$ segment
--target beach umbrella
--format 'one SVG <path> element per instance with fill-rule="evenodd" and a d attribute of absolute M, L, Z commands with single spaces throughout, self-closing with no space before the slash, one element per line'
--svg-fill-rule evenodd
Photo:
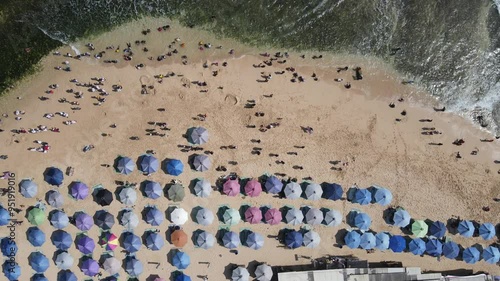
<path fill-rule="evenodd" d="M 120 221 L 121 225 L 128 229 L 133 229 L 137 227 L 139 223 L 139 219 L 137 215 L 131 210 L 126 210 L 122 215 Z"/>
<path fill-rule="evenodd" d="M 340 225 L 342 222 L 342 215 L 339 211 L 333 210 L 327 210 L 324 215 L 324 221 L 327 226 L 332 226 L 332 227 Z"/>
<path fill-rule="evenodd" d="M 132 159 L 127 157 L 119 157 L 119 158 L 116 163 L 117 163 L 115 169 L 116 167 L 117 172 L 127 175 L 132 173 L 134 171 L 135 167 L 135 165 Z"/>
<path fill-rule="evenodd" d="M 236 268 L 232 271 L 231 280 L 234 281 L 248 281 L 250 276 L 250 275 L 247 269 L 241 266 Z"/>
<path fill-rule="evenodd" d="M 105 232 L 102 236 L 100 242 L 101 246 L 105 247 L 106 251 L 112 251 L 117 247 L 119 243 L 118 238 L 115 234 L 109 232 Z"/>
<path fill-rule="evenodd" d="M 286 222 L 292 225 L 298 225 L 302 223 L 304 219 L 304 216 L 302 212 L 298 209 L 293 208 L 288 210 L 285 216 L 285 220 L 288 221 Z"/>
<path fill-rule="evenodd" d="M 310 200 L 317 200 L 321 199 L 322 195 L 323 195 L 323 191 L 320 185 L 315 183 L 310 183 L 312 184 L 308 184 L 304 192 L 307 199 Z"/>
<path fill-rule="evenodd" d="M 17 263 L 7 260 L 3 263 L 2 268 L 3 272 L 8 281 L 13 281 L 18 280 L 18 279 L 21 274 L 21 269 L 19 265 Z"/>
<path fill-rule="evenodd" d="M 283 183 L 275 176 L 271 176 L 267 178 L 265 185 L 265 187 L 268 193 L 275 194 L 277 194 L 282 191 L 283 185 Z"/>
<path fill-rule="evenodd" d="M 357 189 L 355 193 L 354 200 L 354 202 L 359 204 L 361 205 L 365 205 L 370 204 L 372 200 L 372 196 L 369 190 L 367 189 Z"/>
<path fill-rule="evenodd" d="M 58 249 L 63 251 L 68 250 L 71 246 L 73 242 L 73 240 L 70 234 L 62 230 L 57 230 L 53 232 L 51 236 L 51 240 L 54 246 Z"/>
<path fill-rule="evenodd" d="M 148 249 L 155 251 L 157 251 L 161 249 L 164 245 L 164 241 L 161 236 L 161 235 L 155 232 L 152 231 L 148 231 L 145 239 L 145 243 Z"/>
<path fill-rule="evenodd" d="M 4 237 L 4 238 L 0 240 L 0 246 L 2 254 L 7 257 L 15 256 L 16 255 L 18 251 L 18 247 L 15 241 L 16 240 L 11 239 L 8 237 Z"/>
<path fill-rule="evenodd" d="M 226 231 L 223 236 L 222 239 L 222 240 L 224 247 L 231 249 L 237 248 L 240 244 L 240 240 L 238 234 L 232 231 Z"/>
<path fill-rule="evenodd" d="M 439 221 L 436 221 L 432 223 L 429 228 L 429 235 L 439 239 L 440 238 L 444 237 L 444 236 L 446 232 L 446 225 L 443 223 Z"/>
<path fill-rule="evenodd" d="M 323 213 L 320 209 L 315 208 L 311 208 L 306 212 L 305 219 L 306 223 L 310 225 L 320 225 L 323 221 L 324 218 Z"/>
<path fill-rule="evenodd" d="M 9 224 L 11 217 L 10 219 L 10 215 L 9 211 L 1 206 L 0 207 L 0 226 L 3 226 Z"/>
<path fill-rule="evenodd" d="M 226 195 L 231 196 L 233 197 L 238 195 L 240 192 L 240 185 L 237 179 L 231 180 L 233 179 L 228 179 L 223 185 L 223 191 Z"/>
<path fill-rule="evenodd" d="M 178 225 L 182 225 L 186 223 L 188 219 L 188 214 L 186 210 L 182 208 L 175 208 L 170 214 L 170 219 L 173 224 Z"/>
<path fill-rule="evenodd" d="M 33 246 L 38 247 L 42 246 L 45 242 L 46 240 L 45 233 L 42 231 L 37 227 L 29 227 L 27 231 L 27 239 Z"/>
<path fill-rule="evenodd" d="M 361 235 L 356 231 L 350 231 L 345 235 L 344 240 L 344 242 L 349 248 L 354 249 L 359 247 L 361 240 L 360 242 Z"/>
<path fill-rule="evenodd" d="M 90 258 L 87 258 L 83 260 L 80 266 L 80 268 L 84 275 L 92 277 L 98 274 L 100 270 L 99 264 L 94 260 Z"/>
<path fill-rule="evenodd" d="M 75 274 L 72 272 L 68 270 L 62 270 L 58 272 L 57 277 L 57 281 L 76 281 L 78 280 Z"/>
<path fill-rule="evenodd" d="M 38 188 L 37 184 L 31 180 L 27 179 L 23 179 L 20 183 L 19 186 L 21 195 L 27 198 L 32 198 L 37 195 Z"/>
<path fill-rule="evenodd" d="M 174 279 L 174 281 L 192 281 L 192 280 L 189 276 L 184 274 L 184 273 L 180 272 L 182 273 L 177 274 Z"/>
<path fill-rule="evenodd" d="M 48 281 L 48 279 L 41 273 L 37 273 L 35 274 L 31 277 L 30 281 Z"/>
<path fill-rule="evenodd" d="M 474 247 L 470 247 L 463 250 L 462 257 L 465 262 L 469 264 L 473 264 L 479 261 L 480 259 L 480 253 L 478 249 Z"/>
<path fill-rule="evenodd" d="M 321 241 L 320 235 L 316 232 L 312 230 L 310 230 L 305 233 L 304 232 L 303 241 L 303 245 L 308 248 L 314 248 L 318 247 Z"/>
<path fill-rule="evenodd" d="M 110 274 L 113 275 L 119 272 L 121 268 L 121 264 L 120 261 L 116 258 L 112 256 L 108 256 L 104 261 L 102 265 L 103 269 Z"/>
<path fill-rule="evenodd" d="M 87 231 L 91 229 L 94 224 L 93 218 L 89 215 L 84 212 L 76 212 L 74 216 L 75 221 L 75 225 L 79 230 L 83 231 Z"/>
<path fill-rule="evenodd" d="M 211 193 L 212 189 L 210 182 L 204 179 L 202 179 L 197 181 L 194 187 L 194 189 L 196 196 L 204 198 L 208 197 Z"/>
<path fill-rule="evenodd" d="M 273 272 L 271 267 L 269 265 L 265 264 L 261 264 L 256 267 L 255 272 L 256 279 L 259 281 L 271 281 L 273 276 Z"/>
<path fill-rule="evenodd" d="M 125 232 L 122 237 L 123 237 L 122 246 L 127 252 L 134 253 L 140 250 L 142 244 L 141 241 L 140 237 L 136 235 L 131 232 Z"/>
<path fill-rule="evenodd" d="M 497 264 L 500 260 L 500 252 L 498 248 L 494 246 L 490 246 L 486 248 L 483 251 L 482 256 L 483 254 L 483 259 L 488 263 L 493 264 Z"/>
<path fill-rule="evenodd" d="M 203 127 L 193 127 L 189 129 L 187 133 L 188 141 L 193 144 L 198 144 L 198 145 L 206 143 L 208 140 L 209 135 L 207 130 Z"/>
<path fill-rule="evenodd" d="M 400 227 L 403 228 L 409 225 L 410 223 L 410 219 L 411 219 L 410 215 L 406 210 L 402 209 L 397 209 L 393 216 L 393 220 L 394 226 Z"/>
<path fill-rule="evenodd" d="M 33 252 L 28 256 L 29 264 L 35 272 L 39 273 L 43 273 L 44 272 L 48 269 L 49 265 L 49 260 L 46 256 L 39 252 Z"/>
<path fill-rule="evenodd" d="M 64 199 L 62 195 L 59 191 L 51 190 L 46 193 L 46 200 L 48 204 L 54 208 L 58 208 L 62 207 L 64 203 Z"/>
<path fill-rule="evenodd" d="M 157 199 L 163 196 L 163 190 L 162 188 L 158 182 L 150 181 L 146 181 L 144 185 L 144 192 L 147 197 L 151 199 Z"/>
<path fill-rule="evenodd" d="M 387 233 L 383 232 L 375 234 L 375 239 L 376 245 L 375 247 L 380 250 L 387 250 L 389 247 L 390 237 Z"/>
<path fill-rule="evenodd" d="M 141 156 L 139 160 L 139 167 L 140 171 L 146 174 L 151 174 L 157 171 L 158 171 L 159 164 L 158 160 L 154 156 L 146 154 L 146 155 Z"/>
<path fill-rule="evenodd" d="M 93 239 L 85 235 L 79 235 L 76 239 L 75 243 L 78 250 L 85 255 L 89 254 L 93 252 L 95 248 L 95 243 Z"/>
<path fill-rule="evenodd" d="M 246 236 L 245 245 L 250 248 L 254 250 L 258 250 L 262 248 L 264 244 L 264 238 L 261 234 L 253 232 L 251 232 Z"/>
<path fill-rule="evenodd" d="M 53 167 L 51 167 L 47 169 L 44 175 L 44 179 L 47 183 L 51 185 L 58 186 L 62 184 L 64 177 L 63 173 L 60 169 Z"/>
<path fill-rule="evenodd" d="M 259 181 L 255 179 L 251 179 L 253 180 L 248 181 L 245 186 L 244 188 L 245 192 L 246 195 L 252 197 L 256 197 L 260 195 L 262 191 L 262 187 Z"/>
<path fill-rule="evenodd" d="M 354 225 L 361 230 L 367 230 L 370 228 L 371 224 L 371 218 L 365 213 L 358 212 L 355 216 L 354 219 Z"/>
<path fill-rule="evenodd" d="M 175 202 L 179 202 L 183 200 L 185 196 L 185 190 L 183 186 L 179 184 L 174 184 L 168 189 L 167 194 L 169 199 Z"/>
<path fill-rule="evenodd" d="M 485 240 L 489 240 L 494 238 L 496 234 L 495 227 L 493 224 L 489 223 L 483 223 L 479 228 L 479 235 Z"/>
<path fill-rule="evenodd" d="M 300 185 L 298 183 L 294 182 L 289 182 L 291 183 L 286 184 L 284 188 L 284 193 L 287 199 L 291 199 L 292 200 L 300 198 L 302 194 L 302 189 Z"/>
<path fill-rule="evenodd" d="M 205 231 L 201 231 L 197 234 L 196 239 L 196 246 L 197 246 L 204 249 L 208 249 L 212 247 L 215 243 L 215 238 L 212 234 Z"/>
<path fill-rule="evenodd" d="M 200 208 L 196 213 L 196 217 L 197 223 L 198 223 L 205 226 L 212 224 L 212 223 L 214 219 L 214 215 L 212 211 L 206 208 Z"/>
<path fill-rule="evenodd" d="M 137 193 L 135 189 L 131 187 L 125 187 L 124 189 L 123 187 L 119 193 L 119 196 L 120 202 L 126 205 L 134 205 L 137 199 Z"/>
<path fill-rule="evenodd" d="M 415 220 L 412 225 L 411 228 L 412 233 L 417 237 L 422 238 L 426 236 L 428 232 L 428 225 L 422 220 Z"/>
<path fill-rule="evenodd" d="M 293 230 L 288 232 L 285 235 L 285 243 L 288 248 L 293 249 L 300 247 L 303 243 L 303 236 L 300 232 Z"/>
<path fill-rule="evenodd" d="M 174 246 L 181 248 L 185 246 L 187 244 L 188 238 L 187 234 L 181 229 L 176 229 L 178 230 L 174 230 L 171 235 L 171 241 Z"/>
<path fill-rule="evenodd" d="M 81 182 L 73 182 L 70 186 L 70 194 L 74 199 L 78 200 L 82 200 L 86 198 L 89 194 L 89 189 L 87 185 Z"/>
<path fill-rule="evenodd" d="M 56 211 L 51 212 L 50 217 L 50 222 L 52 226 L 58 229 L 61 229 L 66 227 L 69 223 L 69 219 L 66 213 L 63 212 L 59 210 L 54 210 Z"/>
<path fill-rule="evenodd" d="M 262 213 L 259 208 L 255 207 L 249 207 L 245 212 L 245 220 L 251 224 L 257 224 L 261 222 L 262 220 Z"/>
<path fill-rule="evenodd" d="M 373 249 L 376 245 L 376 239 L 374 234 L 370 232 L 366 232 L 362 234 L 360 238 L 360 247 L 363 249 L 368 250 Z"/>
<path fill-rule="evenodd" d="M 390 238 L 389 243 L 389 247 L 393 252 L 398 253 L 404 251 L 406 248 L 406 241 L 404 237 L 399 235 L 395 235 L 391 237 Z"/>
<path fill-rule="evenodd" d="M 239 223 L 241 219 L 239 212 L 236 209 L 232 208 L 228 208 L 224 211 L 223 216 L 223 222 L 226 224 L 231 226 Z"/>
<path fill-rule="evenodd" d="M 393 196 L 391 192 L 387 189 L 386 188 L 376 187 L 376 189 L 373 195 L 374 202 L 375 202 L 383 206 L 389 205 L 391 202 L 393 198 Z"/>
<path fill-rule="evenodd" d="M 408 245 L 409 251 L 415 255 L 422 255 L 425 253 L 426 249 L 426 245 L 425 241 L 420 238 L 416 238 L 411 241 L 410 241 Z"/>
<path fill-rule="evenodd" d="M 271 225 L 276 225 L 282 222 L 282 215 L 280 211 L 278 209 L 272 208 L 266 211 L 264 215 L 265 222 Z"/>
<path fill-rule="evenodd" d="M 343 194 L 343 190 L 341 186 L 341 185 L 334 183 L 327 183 L 329 184 L 325 184 L 323 191 L 323 198 L 325 198 L 331 200 L 339 200 L 342 198 Z"/>
<path fill-rule="evenodd" d="M 457 257 L 458 257 L 460 251 L 459 246 L 454 242 L 450 241 L 445 243 L 444 244 L 442 250 L 444 256 L 449 259 L 454 259 Z"/>
<path fill-rule="evenodd" d="M 113 200 L 113 196 L 112 192 L 106 189 L 99 189 L 94 195 L 96 203 L 102 206 L 107 206 L 111 204 Z"/>
<path fill-rule="evenodd" d="M 62 270 L 66 270 L 71 268 L 72 267 L 74 263 L 74 259 L 68 252 L 64 251 L 62 252 L 61 252 L 56 256 L 55 263 L 58 268 Z"/>
<path fill-rule="evenodd" d="M 472 237 L 475 231 L 475 228 L 472 222 L 467 220 L 464 220 L 459 223 L 457 230 L 459 234 L 467 238 L 468 238 Z"/>
<path fill-rule="evenodd" d="M 190 264 L 190 257 L 184 252 L 180 251 L 176 251 L 172 258 L 172 265 L 178 268 L 179 269 L 186 269 Z"/>
<path fill-rule="evenodd" d="M 99 211 L 97 211 L 94 217 L 94 223 L 100 228 L 104 230 L 110 230 L 114 224 L 115 222 L 114 216 L 108 212 L 103 210 Z"/>
<path fill-rule="evenodd" d="M 167 162 L 166 167 L 167 174 L 169 174 L 175 176 L 179 176 L 183 171 L 184 166 L 182 162 L 180 160 L 176 159 L 172 159 Z"/>
<path fill-rule="evenodd" d="M 38 226 L 44 222 L 46 218 L 45 215 L 44 211 L 42 209 L 35 207 L 34 206 L 28 213 L 28 221 L 33 225 Z"/>
<path fill-rule="evenodd" d="M 197 155 L 196 155 L 193 160 L 193 165 L 196 171 L 204 172 L 205 171 L 209 170 L 212 164 L 211 160 L 210 159 L 207 155 L 201 154 Z"/>

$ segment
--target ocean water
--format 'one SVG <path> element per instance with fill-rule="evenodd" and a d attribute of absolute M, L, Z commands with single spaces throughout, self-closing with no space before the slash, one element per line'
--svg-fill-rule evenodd
<path fill-rule="evenodd" d="M 90 35 L 107 30 L 124 22 L 144 16 L 168 16 L 178 20 L 185 25 L 209 30 L 221 35 L 234 38 L 246 44 L 271 46 L 292 50 L 316 50 L 381 58 L 410 80 L 430 93 L 450 110 L 462 115 L 493 132 L 500 133 L 500 0 L 456 0 L 452 1 L 418 0 L 255 0 L 124 0 L 120 1 L 104 0 L 50 0 L 37 1 L 19 16 L 18 20 L 35 27 L 51 38 L 67 44 L 76 38 Z"/>

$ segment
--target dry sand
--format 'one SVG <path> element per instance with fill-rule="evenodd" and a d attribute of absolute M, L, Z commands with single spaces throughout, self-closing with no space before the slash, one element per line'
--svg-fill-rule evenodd
<path fill-rule="evenodd" d="M 147 178 L 136 171 L 127 177 L 99 165 L 110 164 L 120 154 L 135 159 L 149 149 L 154 149 L 160 161 L 166 158 L 178 158 L 186 164 L 185 172 L 176 178 L 187 186 L 192 179 L 203 177 L 214 183 L 221 176 L 233 172 L 243 177 L 258 177 L 266 173 L 282 173 L 300 179 L 310 177 L 317 182 L 338 182 L 346 190 L 355 183 L 362 188 L 377 184 L 389 188 L 394 195 L 393 206 L 403 206 L 414 218 L 446 221 L 453 216 L 484 222 L 498 223 L 499 204 L 491 199 L 500 196 L 500 165 L 494 163 L 500 156 L 499 142 L 479 142 L 493 137 L 457 116 L 431 110 L 435 102 L 422 97 L 418 89 L 401 84 L 398 75 L 382 63 L 364 58 L 325 56 L 318 60 L 310 59 L 312 52 L 302 59 L 293 51 L 285 63 L 263 68 L 251 67 L 267 58 L 258 55 L 262 50 L 248 48 L 226 39 L 214 38 L 211 34 L 174 25 L 171 31 L 161 33 L 154 30 L 164 22 L 157 19 L 148 19 L 126 25 L 110 33 L 91 39 L 96 48 L 92 55 L 110 45 L 123 47 L 129 41 L 137 54 L 130 63 L 123 61 L 120 53 L 108 51 L 100 61 L 88 56 L 80 60 L 50 55 L 42 61 L 43 71 L 24 81 L 3 98 L 1 106 L 9 118 L 2 118 L 1 153 L 10 157 L 0 162 L 1 169 L 16 172 L 16 181 L 33 177 L 39 186 L 38 197 L 43 199 L 45 192 L 53 188 L 42 180 L 45 167 L 54 166 L 64 170 L 69 166 L 76 168 L 73 176 L 67 176 L 59 189 L 67 196 L 63 209 L 70 215 L 81 209 L 91 214 L 102 208 L 90 199 L 75 201 L 67 195 L 67 184 L 79 179 L 91 186 L 100 184 L 113 191 L 117 188 L 116 180 L 138 182 L 148 179 L 158 181 L 164 186 L 175 178 L 160 171 Z M 471 266 L 461 261 L 414 256 L 410 253 L 396 254 L 389 251 L 367 254 L 365 250 L 334 247 L 337 232 L 348 225 L 333 228 L 324 226 L 314 227 L 321 235 L 321 246 L 316 249 L 283 249 L 275 239 L 266 237 L 264 249 L 257 251 L 241 246 L 236 256 L 218 244 L 210 250 L 196 249 L 190 241 L 184 249 L 191 257 L 191 266 L 184 271 L 196 280 L 196 275 L 208 275 L 210 280 L 224 280 L 223 273 L 229 262 L 247 266 L 252 261 L 266 262 L 273 266 L 309 263 L 304 259 L 296 261 L 295 254 L 317 257 L 325 255 L 354 255 L 370 261 L 402 261 L 405 266 L 415 266 L 434 271 L 461 269 L 499 273 L 499 267 L 481 262 Z M 384 207 L 376 205 L 362 206 L 345 201 L 317 201 L 280 199 L 264 193 L 259 198 L 229 197 L 214 191 L 208 200 L 188 194 L 180 205 L 190 212 L 194 206 L 208 207 L 216 213 L 218 206 L 225 204 L 237 208 L 243 204 L 299 207 L 306 205 L 336 209 L 345 215 L 353 209 L 362 210 L 372 216 L 372 230 L 401 234 L 401 230 L 386 224 L 382 217 Z M 211 134 L 204 148 L 214 152 L 212 170 L 202 173 L 187 168 L 188 153 L 181 152 L 178 144 L 188 144 L 183 135 L 191 126 L 205 126 Z M 167 243 L 161 251 L 149 251 L 144 247 L 136 254 L 146 267 L 141 280 L 154 273 L 168 279 L 174 267 L 167 262 L 166 254 L 173 246 Z M 40 250 L 51 259 L 55 249 L 49 240 L 38 250 L 25 242 L 25 233 L 29 225 L 22 212 L 15 218 L 26 221 L 15 231 L 20 250 L 16 258 L 24 270 L 20 280 L 28 280 L 33 273 L 27 261 L 30 252 Z M 90 82 L 92 77 L 106 77 L 103 88 L 111 94 L 101 106 L 94 106 L 91 92 L 68 81 L 75 78 L 82 82 Z M 305 83 L 291 83 L 292 74 L 276 75 L 267 83 L 257 83 L 261 71 L 274 73 L 291 66 L 307 79 Z M 230 228 L 235 231 L 251 229 L 264 235 L 274 235 L 290 225 L 251 225 L 243 222 Z M 166 52 L 166 46 L 177 37 L 182 38 L 178 54 L 161 62 L 144 58 Z M 164 138 L 144 135 L 149 121 L 166 122 L 171 129 Z M 138 215 L 146 205 L 153 204 L 164 210 L 170 205 L 177 205 L 165 197 L 155 200 L 140 197 L 134 210 Z M 12 134 L 11 129 L 30 128 L 40 125 L 60 128 L 61 133 Z M 69 103 L 58 103 L 59 98 L 75 100 L 68 90 L 84 91 L 84 98 L 79 100 L 82 111 L 71 111 Z M 352 81 L 353 71 L 337 73 L 336 66 L 362 66 L 364 75 L 363 81 Z M 466 247 L 477 243 L 486 246 L 494 242 L 475 237 L 467 239 L 451 234 L 451 239 Z M 199 228 L 215 233 L 221 227 L 217 222 L 206 228 L 190 221 L 183 227 L 188 234 Z M 52 148 L 48 153 L 29 152 L 34 140 L 47 141 Z M 223 49 L 197 50 L 199 40 L 223 45 Z M 192 81 L 207 81 L 208 87 L 183 87 L 183 77 Z M 64 110 L 70 114 L 68 119 L 58 116 L 49 121 L 42 115 Z M 16 204 L 29 206 L 36 203 L 36 198 L 25 199 L 18 192 Z M 426 136 L 421 134 L 421 127 L 435 127 L 442 135 Z M 145 55 L 133 41 L 146 39 L 149 52 Z M 334 159 L 349 163 L 341 171 L 331 170 Z M 116 200 L 106 209 L 115 214 L 125 206 Z M 141 84 L 154 85 L 155 92 L 141 96 Z M 70 62 L 72 72 L 54 70 L 66 59 Z M 258 127 L 280 121 L 279 127 L 260 133 Z M 153 76 L 170 72 L 177 74 L 158 83 Z M 12 112 L 17 109 L 27 111 L 20 121 L 15 121 Z M 57 269 L 53 263 L 45 275 L 55 281 Z M 142 221 L 135 233 L 140 236 L 151 226 Z M 49 238 L 54 228 L 47 222 L 40 227 Z M 336 77 L 352 83 L 352 89 L 344 89 L 343 83 L 333 82 Z M 60 84 L 53 95 L 44 94 L 50 84 Z M 256 100 L 255 109 L 244 109 L 246 100 Z M 116 66 L 102 63 L 103 59 L 120 59 Z M 111 92 L 113 83 L 123 85 L 123 92 Z M 219 66 L 201 67 L 205 59 L 210 63 L 218 60 Z M 251 155 L 252 147 L 262 147 L 262 155 Z M 80 279 L 85 279 L 76 263 L 72 269 Z M 179 57 L 188 54 L 190 64 L 182 65 Z M 96 148 L 83 154 L 82 147 L 92 143 Z M 304 133 L 300 126 L 312 126 L 314 134 Z M 222 145 L 237 145 L 237 150 L 220 150 Z M 214 171 L 219 164 L 228 167 L 227 173 Z M 116 235 L 125 230 L 117 223 L 112 230 Z M 114 251 L 119 260 L 125 256 L 120 247 Z M 459 137 L 466 141 L 462 146 L 451 145 Z M 95 226 L 88 234 L 96 238 L 100 232 Z M 151 27 L 152 33 L 144 37 L 139 31 Z M 73 246 L 69 252 L 76 258 L 82 256 Z M 194 120 L 198 114 L 208 114 L 205 121 Z M 69 126 L 61 124 L 66 120 L 78 120 L 76 124 Z M 92 256 L 98 260 L 102 250 L 98 247 Z M 65 230 L 77 235 L 77 229 L 70 225 Z M 159 228 L 165 233 L 169 224 L 166 220 Z M 84 41 L 73 44 L 85 52 Z M 428 142 L 442 142 L 443 146 L 430 146 Z M 138 70 L 133 65 L 145 63 L 145 68 Z M 67 47 L 59 50 L 62 54 L 73 51 Z M 319 82 L 311 78 L 313 71 L 319 76 Z M 418 119 L 432 119 L 432 123 L 421 123 Z M 7 229 L 1 228 L 0 236 L 7 236 Z M 159 269 L 147 262 L 161 262 Z M 265 117 L 256 117 L 255 112 L 265 112 Z M 140 141 L 129 140 L 130 136 L 140 136 Z M 474 148 L 480 149 L 478 155 L 470 155 Z M 269 152 L 279 154 L 278 158 L 268 157 Z M 51 100 L 39 101 L 39 96 L 47 96 Z M 261 139 L 261 144 L 252 143 L 250 139 Z M 294 165 L 304 166 L 303 170 L 292 169 Z M 235 55 L 227 54 L 230 48 L 235 48 Z M 456 159 L 455 152 L 461 152 L 462 159 Z M 490 212 L 483 211 L 482 206 L 490 206 Z M 303 145 L 306 149 L 296 149 L 293 145 Z M 237 166 L 230 165 L 227 161 L 238 161 Z M 286 161 L 284 165 L 275 164 L 276 160 Z M 220 71 L 216 77 L 211 76 L 214 70 Z M 212 265 L 197 264 L 208 260 Z M 408 111 L 406 116 L 399 115 L 402 110 Z M 295 150 L 299 155 L 286 155 Z M 393 110 L 387 105 L 396 102 Z M 251 123 L 258 128 L 246 128 Z M 405 102 L 395 101 L 402 96 Z M 115 122 L 118 128 L 109 128 Z M 102 133 L 112 134 L 103 138 Z"/>

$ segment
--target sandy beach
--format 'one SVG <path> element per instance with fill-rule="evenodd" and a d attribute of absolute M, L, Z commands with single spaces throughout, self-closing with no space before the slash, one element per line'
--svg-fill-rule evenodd
<path fill-rule="evenodd" d="M 89 197 L 77 202 L 68 195 L 68 185 L 74 181 L 82 181 L 90 187 L 100 184 L 113 193 L 118 186 L 115 181 L 141 182 L 145 180 L 157 181 L 163 186 L 179 179 L 187 190 L 192 179 L 205 178 L 214 185 L 218 179 L 232 172 L 243 178 L 257 178 L 265 174 L 282 174 L 281 179 L 295 178 L 300 182 L 307 178 L 316 183 L 339 183 L 345 192 L 353 185 L 365 188 L 374 185 L 386 187 L 394 196 L 391 205 L 404 207 L 413 218 L 446 221 L 453 217 L 498 225 L 500 205 L 492 199 L 500 197 L 500 158 L 500 140 L 471 124 L 460 116 L 433 110 L 442 106 L 411 85 L 403 85 L 397 73 L 374 59 L 243 46 L 237 42 L 159 19 L 146 19 L 121 26 L 117 30 L 78 42 L 59 50 L 61 55 L 48 55 L 41 63 L 42 71 L 24 80 L 1 99 L 0 113 L 9 115 L 1 118 L 0 153 L 9 157 L 0 161 L 1 171 L 15 172 L 16 190 L 16 205 L 32 206 L 51 189 L 57 189 L 65 196 L 64 211 L 69 215 L 82 210 L 91 215 L 103 208 L 116 216 L 125 206 L 116 199 L 108 207 L 101 207 Z M 352 228 L 345 223 L 337 227 L 313 226 L 322 238 L 319 248 L 287 249 L 272 237 L 285 228 L 299 229 L 304 226 L 252 224 L 242 221 L 230 229 L 237 232 L 248 228 L 265 236 L 264 248 L 256 251 L 240 245 L 237 256 L 219 244 L 208 250 L 196 248 L 190 240 L 182 250 L 191 256 L 191 264 L 184 272 L 195 280 L 203 280 L 195 276 L 208 276 L 209 280 L 226 280 L 227 264 L 247 265 L 254 261 L 265 262 L 272 266 L 309 263 L 307 259 L 295 259 L 296 254 L 315 258 L 327 255 L 352 255 L 371 261 L 401 261 L 405 267 L 420 267 L 428 272 L 461 269 L 500 275 L 500 267 L 481 261 L 472 265 L 461 261 L 402 253 L 336 247 L 339 230 Z M 239 209 L 241 205 L 282 207 L 286 206 L 328 208 L 340 211 L 345 217 L 352 210 L 361 210 L 372 218 L 371 231 L 402 234 L 401 230 L 386 223 L 383 218 L 384 207 L 377 204 L 361 205 L 346 201 L 287 199 L 264 193 L 254 198 L 241 195 L 232 198 L 215 190 L 208 198 L 200 198 L 187 191 L 183 202 L 173 202 L 165 196 L 155 200 L 139 197 L 133 209 L 139 216 L 145 206 L 154 205 L 165 212 L 169 206 L 180 206 L 189 212 L 199 205 L 215 212 L 224 205 Z M 129 175 L 117 174 L 112 164 L 119 155 L 135 159 L 153 149 L 158 160 L 179 159 L 185 164 L 184 172 L 175 178 L 161 170 L 147 177 L 136 171 Z M 52 260 L 55 249 L 49 239 L 55 228 L 46 222 L 38 227 L 46 234 L 47 242 L 37 249 L 26 242 L 26 231 L 30 226 L 24 210 L 14 217 L 24 222 L 15 229 L 19 251 L 15 258 L 23 270 L 19 280 L 28 280 L 33 273 L 26 259 L 32 251 L 40 250 L 52 261 L 45 277 L 55 281 L 58 270 Z M 175 269 L 167 260 L 167 253 L 175 247 L 167 242 L 161 251 L 152 251 L 143 246 L 135 255 L 145 266 L 139 281 L 155 274 L 167 279 Z M 209 139 L 201 151 L 183 152 L 178 145 L 189 145 L 185 135 L 188 128 L 202 126 L 209 131 Z M 58 188 L 45 183 L 43 173 L 50 166 L 61 168 L 74 167 L 73 176 L 65 176 L 64 183 Z M 188 163 L 189 156 L 211 150 L 212 168 L 205 172 L 192 171 Z M 24 178 L 32 178 L 39 185 L 36 198 L 23 198 L 17 189 L 17 184 Z M 486 247 L 498 241 L 498 236 L 488 242 L 479 237 L 466 238 L 446 233 L 450 239 L 466 248 L 476 244 Z M 189 237 L 198 228 L 214 234 L 223 226 L 217 221 L 208 226 L 201 226 L 190 219 L 183 227 Z M 102 96 L 70 81 L 75 78 L 81 83 L 95 83 L 94 77 L 105 79 L 100 86 L 110 95 Z M 153 227 L 142 220 L 133 232 L 140 237 L 147 229 L 158 228 L 164 237 L 170 224 L 167 219 L 158 227 Z M 82 255 L 73 245 L 68 252 L 76 259 L 72 269 L 80 281 L 88 278 L 80 270 L 76 262 Z M 58 128 L 60 132 L 15 133 L 11 130 L 35 128 L 40 125 Z M 50 150 L 46 153 L 27 150 L 37 146 L 35 139 L 49 144 Z M 275 59 L 270 66 L 256 67 L 276 54 L 287 52 L 289 56 Z M 122 58 L 128 41 L 134 54 L 130 62 Z M 76 57 L 75 48 L 91 55 L 77 59 L 63 56 L 68 53 Z M 66 112 L 68 117 L 43 118 L 46 113 Z M 363 80 L 353 80 L 355 67 L 362 67 Z M 111 231 L 117 235 L 126 230 L 116 222 Z M 120 246 L 113 252 L 120 261 L 126 257 Z M 149 122 L 165 122 L 170 130 L 162 130 Z M 64 228 L 74 237 L 80 232 L 74 225 Z M 95 225 L 87 234 L 97 239 L 100 231 Z M 92 255 L 97 261 L 104 251 L 98 245 Z M 165 136 L 146 136 L 147 129 L 154 129 Z M 292 82 L 294 72 L 304 78 L 304 82 Z M 14 110 L 25 111 L 20 120 L 15 120 Z M 178 50 L 160 62 L 156 57 Z M 0 237 L 8 236 L 8 229 L 1 227 Z M 81 151 L 86 144 L 95 146 L 89 152 Z M 74 98 L 77 91 L 84 93 L 81 99 Z M 105 50 L 102 58 L 96 59 L 94 55 Z M 167 23 L 171 29 L 156 31 Z M 461 146 L 452 143 L 459 139 L 465 140 Z M 113 85 L 121 85 L 121 91 L 113 91 Z M 95 51 L 84 45 L 92 41 Z M 122 270 L 119 280 L 125 280 L 126 273 Z M 76 124 L 64 125 L 68 120 L 75 120 Z M 0 201 L 5 207 L 7 199 L 2 197 Z M 235 149 L 220 149 L 234 144 Z M 336 71 L 347 65 L 348 71 Z M 216 171 L 222 165 L 228 171 Z M 118 60 L 115 65 L 104 60 Z M 429 131 L 437 132 L 431 135 L 421 134 Z M 150 33 L 140 34 L 149 27 Z M 261 154 L 252 153 L 258 147 Z M 72 71 L 63 71 L 69 65 Z M 210 42 L 211 48 L 202 47 Z M 54 208 L 48 206 L 46 214 Z M 271 74 L 271 79 L 262 78 Z"/>

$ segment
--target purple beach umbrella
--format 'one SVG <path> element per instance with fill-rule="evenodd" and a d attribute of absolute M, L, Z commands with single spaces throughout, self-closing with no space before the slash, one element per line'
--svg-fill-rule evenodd
<path fill-rule="evenodd" d="M 93 277 L 94 276 L 98 274 L 100 270 L 99 264 L 94 260 L 90 258 L 83 260 L 80 266 L 81 271 L 87 276 Z"/>
<path fill-rule="evenodd" d="M 94 224 L 93 218 L 89 215 L 83 212 L 79 212 L 74 215 L 75 223 L 76 227 L 80 230 L 83 231 L 87 231 L 91 229 Z"/>
<path fill-rule="evenodd" d="M 70 193 L 73 198 L 77 200 L 82 200 L 86 198 L 89 194 L 89 189 L 87 185 L 81 182 L 73 182 L 70 187 Z"/>
<path fill-rule="evenodd" d="M 84 254 L 89 254 L 93 252 L 95 248 L 95 243 L 93 239 L 85 235 L 80 235 L 82 236 L 77 237 L 76 242 L 76 246 L 78 250 Z"/>

